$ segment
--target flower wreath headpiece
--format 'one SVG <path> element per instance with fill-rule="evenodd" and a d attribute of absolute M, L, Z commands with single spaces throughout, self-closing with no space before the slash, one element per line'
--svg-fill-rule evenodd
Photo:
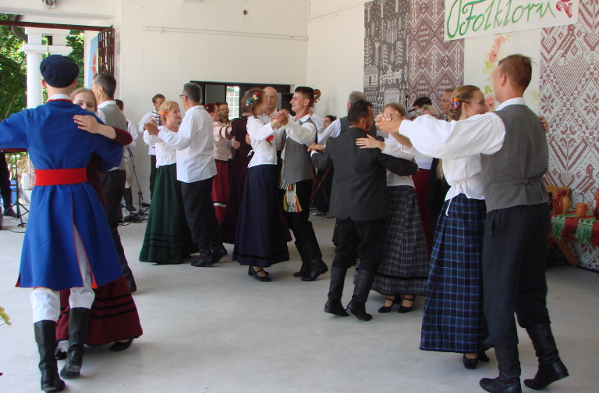
<path fill-rule="evenodd" d="M 250 106 L 251 105 L 258 101 L 261 95 L 261 93 L 260 91 L 256 91 L 252 96 L 247 98 L 246 101 L 246 105 Z"/>
<path fill-rule="evenodd" d="M 456 110 L 461 106 L 462 102 L 462 100 L 458 97 L 452 97 L 450 100 L 451 109 Z"/>

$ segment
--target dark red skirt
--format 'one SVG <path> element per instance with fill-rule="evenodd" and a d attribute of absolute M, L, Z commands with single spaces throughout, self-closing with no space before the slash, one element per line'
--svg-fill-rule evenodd
<path fill-rule="evenodd" d="M 217 171 L 217 175 L 214 177 L 212 185 L 212 199 L 214 206 L 215 214 L 219 224 L 220 225 L 225 215 L 230 188 L 229 170 L 228 161 L 215 160 Z"/>
<path fill-rule="evenodd" d="M 137 309 L 124 277 L 122 275 L 119 279 L 95 289 L 95 299 L 92 307 L 86 344 L 94 346 L 108 344 L 114 341 L 140 337 L 143 333 Z M 69 300 L 70 290 L 64 290 L 60 292 L 61 304 L 61 314 L 57 323 L 56 336 L 57 340 L 68 340 L 69 306 Z"/>

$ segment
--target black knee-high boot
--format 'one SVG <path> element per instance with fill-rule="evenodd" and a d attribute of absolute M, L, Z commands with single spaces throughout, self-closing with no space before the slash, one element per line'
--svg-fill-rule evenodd
<path fill-rule="evenodd" d="M 367 321 L 372 320 L 372 315 L 366 313 L 365 305 L 374 280 L 376 273 L 360 268 L 356 281 L 352 298 L 347 308 L 350 312 L 360 320 Z"/>
<path fill-rule="evenodd" d="M 346 269 L 335 267 L 331 267 L 331 273 L 330 286 L 328 294 L 328 300 L 325 305 L 324 311 L 331 314 L 344 317 L 349 315 L 346 311 L 341 302 L 344 285 L 345 278 L 346 274 Z"/>
<path fill-rule="evenodd" d="M 69 345 L 66 364 L 61 371 L 61 376 L 65 378 L 79 378 L 84 352 L 84 344 L 88 333 L 90 313 L 91 309 L 81 308 L 72 308 L 69 312 L 68 340 Z"/>
<path fill-rule="evenodd" d="M 40 357 L 39 368 L 41 372 L 41 390 L 48 392 L 59 392 L 65 390 L 65 383 L 60 378 L 58 373 L 57 362 L 54 355 L 56 347 L 56 322 L 48 320 L 43 320 L 34 323 L 34 328 L 35 340 L 37 344 Z"/>
<path fill-rule="evenodd" d="M 507 345 L 495 345 L 495 352 L 498 363 L 499 376 L 494 379 L 483 378 L 480 382 L 480 386 L 488 392 L 495 393 L 521 393 L 520 375 L 521 371 L 517 345 L 505 346 Z"/>
<path fill-rule="evenodd" d="M 532 379 L 528 379 L 524 380 L 524 384 L 528 387 L 535 390 L 543 389 L 553 382 L 569 376 L 568 370 L 560 359 L 554 338 L 549 324 L 540 324 L 526 329 L 528 334 L 532 341 L 538 359 L 539 367 L 536 376 Z"/>

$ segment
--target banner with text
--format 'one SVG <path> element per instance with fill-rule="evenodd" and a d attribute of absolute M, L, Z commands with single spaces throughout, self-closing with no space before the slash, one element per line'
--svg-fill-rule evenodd
<path fill-rule="evenodd" d="M 532 30 L 547 27 L 574 24 L 578 22 L 580 0 L 549 0 L 537 2 L 530 0 L 445 0 L 445 39 L 450 40 L 528 30 Z"/>

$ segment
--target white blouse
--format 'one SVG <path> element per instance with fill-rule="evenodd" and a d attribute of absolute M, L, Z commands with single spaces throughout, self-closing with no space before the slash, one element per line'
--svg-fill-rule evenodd
<path fill-rule="evenodd" d="M 257 118 L 249 115 L 246 128 L 251 140 L 251 145 L 253 149 L 253 155 L 248 165 L 249 168 L 260 165 L 277 165 L 277 151 L 275 137 L 276 139 L 275 131 L 273 130 L 270 122 L 265 124 L 261 118 Z M 269 141 L 266 140 L 272 136 L 273 138 Z"/>
<path fill-rule="evenodd" d="M 146 131 L 144 131 L 144 141 L 146 144 L 155 146 L 156 160 L 156 167 L 158 168 L 162 166 L 171 165 L 176 163 L 176 149 L 172 147 L 163 141 L 157 136 L 151 135 Z M 160 131 L 164 130 L 167 131 L 171 131 L 164 126 L 158 127 Z"/>

